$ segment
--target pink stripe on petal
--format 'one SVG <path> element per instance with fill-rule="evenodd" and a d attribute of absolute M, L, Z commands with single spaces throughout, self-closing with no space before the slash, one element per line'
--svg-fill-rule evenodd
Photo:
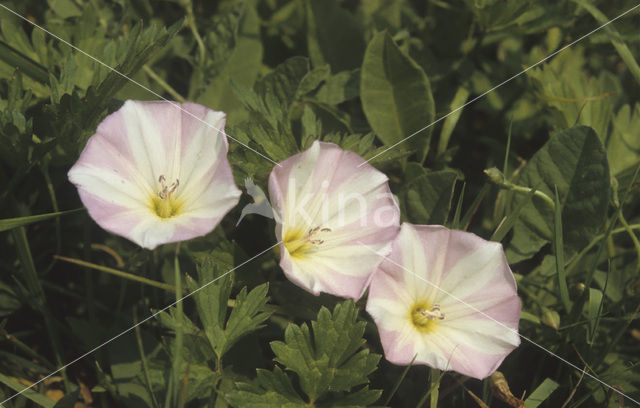
<path fill-rule="evenodd" d="M 269 191 L 272 205 L 277 216 L 276 233 L 278 239 L 287 239 L 292 243 L 292 251 L 300 251 L 293 260 L 289 258 L 286 245 L 283 245 L 281 264 L 286 276 L 295 283 L 313 293 L 325 292 L 339 296 L 357 299 L 364 293 L 372 275 L 398 230 L 399 210 L 388 188 L 387 177 L 369 165 L 357 167 L 364 159 L 333 144 L 316 141 L 308 150 L 289 158 L 274 168 L 269 177 Z M 349 194 L 358 196 L 355 202 Z M 289 235 L 283 237 L 285 230 Z M 376 255 L 377 250 L 384 252 Z"/>
<path fill-rule="evenodd" d="M 385 359 L 390 362 L 397 365 L 409 365 L 413 359 L 416 353 L 412 344 L 405 341 L 403 341 L 405 336 L 401 333 L 397 331 L 392 331 L 380 330 L 380 339 L 383 347 Z"/>
<path fill-rule="evenodd" d="M 517 330 L 521 309 L 514 279 L 500 245 L 486 241 L 472 234 L 460 231 L 452 231 L 440 226 L 416 226 L 404 223 L 392 246 L 392 252 L 382 263 L 373 277 L 370 288 L 367 309 L 377 324 L 387 359 L 403 364 L 409 363 L 394 356 L 401 352 L 406 358 L 406 350 L 396 350 L 405 344 L 391 341 L 396 335 L 388 333 L 389 321 L 403 315 L 402 310 L 410 326 L 415 327 L 413 334 L 403 339 L 413 345 L 418 354 L 417 362 L 441 369 L 449 368 L 476 378 L 483 378 L 491 374 L 508 354 L 520 343 Z M 431 322 L 428 331 L 412 322 L 411 316 L 417 306 L 433 313 L 440 312 L 444 318 Z M 446 293 L 428 284 L 425 280 L 442 287 Z"/>
<path fill-rule="evenodd" d="M 234 183 L 230 167 L 226 157 L 228 146 L 223 130 L 225 119 L 224 112 L 215 112 L 201 105 L 156 101 L 150 102 L 126 101 L 120 109 L 105 118 L 98 128 L 97 133 L 90 138 L 78 161 L 69 172 L 69 178 L 78 188 L 81 199 L 97 223 L 106 230 L 123 236 L 146 248 L 152 248 L 161 244 L 189 239 L 210 232 L 237 202 L 241 193 Z M 156 212 L 155 205 L 163 188 L 168 189 L 173 207 L 172 212 L 163 213 L 163 218 Z M 174 192 L 171 187 L 177 184 Z"/>
<path fill-rule="evenodd" d="M 509 353 L 516 347 L 515 345 L 507 348 L 501 353 L 489 354 L 477 349 L 459 343 L 453 352 L 452 357 L 449 362 L 450 369 L 465 375 L 478 379 L 484 379 L 493 373 L 501 364 Z"/>

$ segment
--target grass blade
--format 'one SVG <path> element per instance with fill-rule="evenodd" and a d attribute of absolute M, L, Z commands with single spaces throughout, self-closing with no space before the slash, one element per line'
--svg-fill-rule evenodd
<path fill-rule="evenodd" d="M 640 68 L 632 53 L 624 41 L 621 39 L 619 34 L 612 24 L 608 24 L 610 19 L 605 15 L 596 7 L 594 5 L 590 4 L 583 0 L 574 0 L 572 1 L 578 4 L 590 13 L 599 24 L 607 24 L 604 28 L 605 32 L 609 35 L 609 39 L 619 55 L 628 68 L 639 85 L 640 83 Z"/>
<path fill-rule="evenodd" d="M 441 154 L 445 152 L 447 148 L 450 137 L 462 113 L 462 109 L 456 111 L 445 119 L 440 135 L 438 143 L 438 148 L 437 153 Z M 450 105 L 450 112 L 464 105 L 469 97 L 470 93 L 465 87 L 459 87 Z"/>
<path fill-rule="evenodd" d="M 176 290 L 175 286 L 153 280 L 137 275 L 111 268 L 77 259 L 56 255 L 53 257 L 62 261 L 71 263 L 88 268 L 111 274 L 123 278 L 159 288 L 172 293 Z"/>
<path fill-rule="evenodd" d="M 491 188 L 491 184 L 485 184 L 476 197 L 467 211 L 462 218 L 459 224 L 462 230 L 466 230 L 470 223 L 471 219 L 476 212 L 480 204 L 484 198 Z"/>
<path fill-rule="evenodd" d="M 526 199 L 521 202 L 510 214 L 505 217 L 499 225 L 491 236 L 490 241 L 499 242 L 503 240 L 504 238 L 513 227 L 518 218 L 519 215 L 523 208 L 528 205 L 533 197 L 537 191 L 534 187 L 527 194 Z"/>
<path fill-rule="evenodd" d="M 384 406 L 388 406 L 391 400 L 404 379 L 407 374 L 409 370 L 412 366 L 417 356 L 417 354 L 416 354 L 411 361 L 408 366 L 407 366 L 398 380 L 391 391 L 384 404 Z"/>
<path fill-rule="evenodd" d="M 559 384 L 547 377 L 532 393 L 525 401 L 525 408 L 536 408 L 550 396 L 559 386 Z"/>
<path fill-rule="evenodd" d="M 599 289 L 593 288 L 589 288 L 588 313 L 588 317 L 589 335 L 587 340 L 588 344 L 592 344 L 595 336 L 597 325 L 598 320 L 600 315 L 601 309 L 603 302 L 603 293 Z"/>
<path fill-rule="evenodd" d="M 77 209 L 57 212 L 23 217 L 12 218 L 4 219 L 0 219 L 0 232 L 10 230 L 19 227 L 46 220 L 57 217 L 63 215 L 75 213 L 82 211 L 85 208 L 79 208 Z"/>
<path fill-rule="evenodd" d="M 54 408 L 55 402 L 44 395 L 30 389 L 25 391 L 21 395 L 37 404 L 41 407 L 48 408 Z M 19 383 L 4 375 L 0 373 L 0 382 L 17 392 L 22 391 L 25 387 L 23 384 Z"/>
<path fill-rule="evenodd" d="M 458 200 L 451 225 L 452 230 L 453 229 L 460 229 L 460 218 L 462 206 L 466 184 L 466 183 L 467 182 L 463 183 L 461 191 Z"/>
<path fill-rule="evenodd" d="M 570 298 L 566 279 L 566 275 L 564 259 L 564 249 L 562 223 L 562 210 L 556 185 L 555 192 L 554 231 L 553 247 L 555 255 L 556 267 L 560 297 L 566 312 L 570 314 L 572 305 Z"/>

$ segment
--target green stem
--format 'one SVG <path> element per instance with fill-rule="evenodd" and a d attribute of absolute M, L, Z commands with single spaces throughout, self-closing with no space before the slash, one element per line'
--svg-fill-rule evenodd
<path fill-rule="evenodd" d="M 183 103 L 185 102 L 185 98 L 183 97 L 172 87 L 163 79 L 157 74 L 146 64 L 141 68 L 155 81 L 178 102 Z"/>
<path fill-rule="evenodd" d="M 47 164 L 42 166 L 42 171 L 49 194 L 53 210 L 56 214 L 60 211 L 55 192 L 49 173 Z M 60 218 L 56 216 L 55 220 L 56 236 L 56 253 L 61 253 L 61 225 Z"/>
<path fill-rule="evenodd" d="M 89 269 L 84 269 L 85 287 L 85 291 L 87 308 L 89 319 L 92 324 L 96 324 L 97 320 L 95 306 L 94 304 L 95 300 L 93 280 Z M 89 220 L 88 212 L 85 216 L 86 220 L 84 224 L 83 233 L 83 254 L 86 259 L 91 260 L 91 234 L 92 224 Z M 104 350 L 100 349 L 98 355 L 103 358 L 104 355 Z"/>
<path fill-rule="evenodd" d="M 569 265 L 566 269 L 566 274 L 569 275 L 577 265 L 582 258 L 600 241 L 604 238 L 606 234 L 600 234 L 592 239 L 592 241 L 579 253 L 572 258 Z M 633 224 L 626 227 L 622 227 L 615 229 L 611 230 L 611 235 L 634 230 L 640 230 L 640 224 Z"/>
<path fill-rule="evenodd" d="M 534 190 L 534 189 L 527 187 L 523 187 L 512 183 L 508 183 L 509 187 L 508 188 L 512 191 L 520 193 L 527 194 Z M 551 209 L 555 209 L 555 204 L 553 200 L 548 196 L 540 190 L 536 190 L 534 194 L 545 201 L 549 205 Z"/>
<path fill-rule="evenodd" d="M 18 67 L 20 70 L 33 79 L 45 85 L 49 83 L 49 74 L 46 68 L 41 65 L 10 46 L 3 41 L 0 41 L 0 60 L 5 62 L 11 67 Z"/>
<path fill-rule="evenodd" d="M 117 276 L 162 289 L 166 291 L 172 292 L 176 291 L 176 287 L 165 283 L 156 281 L 136 275 L 111 268 L 72 258 L 56 255 L 53 257 L 62 261 L 71 263 L 108 273 Z"/>
<path fill-rule="evenodd" d="M 175 349 L 173 359 L 174 391 L 174 401 L 177 403 L 179 399 L 180 391 L 180 378 L 181 356 L 183 345 L 183 304 L 181 300 L 183 295 L 182 290 L 182 280 L 179 263 L 179 257 L 180 243 L 177 243 L 174 261 L 175 293 L 176 301 L 176 315 L 175 336 L 176 334 Z"/>
<path fill-rule="evenodd" d="M 18 349 L 22 351 L 30 357 L 34 359 L 39 361 L 45 365 L 50 369 L 55 367 L 50 361 L 25 344 L 20 340 L 16 337 L 10 334 L 4 330 L 2 330 L 2 337 Z"/>
<path fill-rule="evenodd" d="M 638 239 L 628 223 L 620 210 L 618 217 L 624 229 L 630 237 L 636 249 L 637 255 L 637 263 L 635 272 L 640 271 L 640 243 Z"/>
<path fill-rule="evenodd" d="M 185 7 L 187 15 L 187 23 L 193 34 L 196 41 L 198 45 L 200 57 L 199 65 L 201 68 L 204 64 L 206 55 L 206 48 L 202 39 L 198 32 L 195 20 L 195 15 L 193 11 L 192 0 L 185 0 L 183 6 Z"/>
<path fill-rule="evenodd" d="M 441 380 L 440 370 L 432 368 L 430 371 L 430 389 L 431 393 L 430 398 L 430 408 L 437 408 L 438 404 L 439 394 L 440 378 Z"/>
<path fill-rule="evenodd" d="M 489 178 L 492 182 L 496 184 L 503 189 L 510 190 L 519 193 L 525 194 L 529 194 L 533 192 L 534 195 L 537 196 L 547 203 L 551 209 L 555 209 L 555 203 L 553 199 L 541 191 L 534 188 L 520 186 L 506 179 L 505 175 L 501 171 L 494 167 L 489 169 L 484 170 L 484 172 Z"/>
<path fill-rule="evenodd" d="M 141 358 L 141 362 L 145 379 L 146 385 L 152 402 L 153 408 L 158 408 L 159 406 L 152 388 L 150 378 L 149 370 L 146 356 L 142 340 L 141 335 L 140 329 L 138 323 L 137 314 L 134 310 L 133 316 L 135 327 L 135 333 L 137 341 L 138 348 Z"/>
<path fill-rule="evenodd" d="M 20 260 L 25 273 L 25 277 L 28 289 L 34 299 L 33 306 L 42 314 L 51 343 L 56 362 L 59 367 L 63 367 L 63 359 L 60 350 L 60 344 L 57 332 L 53 324 L 53 317 L 47 304 L 45 295 L 38 275 L 35 266 L 24 227 L 19 227 L 12 231 Z M 66 392 L 71 392 L 71 384 L 68 379 L 65 368 L 61 372 Z"/>

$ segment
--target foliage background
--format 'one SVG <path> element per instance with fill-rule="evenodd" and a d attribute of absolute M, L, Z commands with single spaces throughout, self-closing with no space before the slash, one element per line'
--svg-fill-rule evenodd
<path fill-rule="evenodd" d="M 0 13 L 0 235 L 2 255 L 0 259 L 0 397 L 5 398 L 79 356 L 89 353 L 60 373 L 4 405 L 8 407 L 73 407 L 77 400 L 95 407 L 356 406 L 430 406 L 428 367 L 395 368 L 384 360 L 374 324 L 363 310 L 364 300 L 355 304 L 325 295 L 315 298 L 287 282 L 277 265 L 278 254 L 270 250 L 244 266 L 244 262 L 275 243 L 273 221 L 252 215 L 234 227 L 247 195 L 214 232 L 205 237 L 149 252 L 98 228 L 82 209 L 59 216 L 30 217 L 80 208 L 80 200 L 65 175 L 99 122 L 127 99 L 194 101 L 228 113 L 228 134 L 278 162 L 306 148 L 316 139 L 330 141 L 370 158 L 637 4 L 631 1 L 527 0 L 328 0 L 166 1 L 144 0 L 31 0 L 0 2 L 138 83 L 132 82 L 3 9 Z M 640 49 L 639 12 L 634 11 L 371 161 L 389 176 L 407 222 L 448 225 L 502 242 L 517 279 L 523 306 L 520 333 L 634 398 L 640 398 L 639 256 L 640 196 L 635 172 L 640 162 L 640 70 L 636 58 Z M 620 407 L 629 402 L 525 340 L 500 368 L 515 396 L 525 395 L 526 407 Z M 448 372 L 442 377 L 439 395 L 441 407 L 510 406 L 491 390 L 491 380 L 475 381 Z M 273 164 L 231 140 L 230 157 L 238 186 L 249 176 L 264 189 Z M 176 293 L 193 289 L 237 266 L 232 273 L 96 351 L 91 349 L 175 301 Z"/>

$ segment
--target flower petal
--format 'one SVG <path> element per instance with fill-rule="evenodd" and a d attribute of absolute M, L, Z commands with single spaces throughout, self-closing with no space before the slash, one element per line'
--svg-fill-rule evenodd
<path fill-rule="evenodd" d="M 440 226 L 416 226 L 404 223 L 392 246 L 392 252 L 382 263 L 372 279 L 366 308 L 378 326 L 386 358 L 396 364 L 409 364 L 415 355 L 417 362 L 441 369 L 451 369 L 475 378 L 483 378 L 494 372 L 503 360 L 520 342 L 517 330 L 521 307 L 516 291 L 515 281 L 499 244 L 486 241 L 470 233 L 450 230 Z M 433 306 L 443 316 L 430 322 L 427 330 L 414 321 L 415 310 Z"/>
<path fill-rule="evenodd" d="M 327 292 L 335 295 L 357 299 L 362 296 L 373 272 L 390 248 L 390 242 L 398 232 L 399 210 L 389 189 L 386 176 L 369 165 L 357 154 L 340 149 L 337 145 L 315 141 L 308 150 L 287 159 L 273 170 L 269 179 L 269 190 L 277 221 L 276 232 L 277 238 L 283 240 L 281 266 L 288 278 L 312 293 Z M 301 247 L 305 247 L 294 256 L 289 253 Z M 295 236 L 296 244 L 290 245 L 291 236 Z M 372 250 L 381 252 L 376 255 Z"/>
<path fill-rule="evenodd" d="M 146 248 L 152 249 L 161 244 L 189 239 L 210 232 L 237 202 L 241 193 L 234 183 L 229 164 L 226 157 L 228 146 L 223 129 L 225 121 L 224 113 L 212 111 L 200 105 L 188 103 L 127 101 L 120 109 L 107 117 L 99 126 L 95 135 L 91 137 L 77 162 L 69 171 L 69 180 L 77 186 L 81 200 L 97 223 L 106 230 L 123 236 Z M 155 202 L 164 182 L 177 185 L 172 198 L 176 203 L 176 213 L 168 217 L 158 216 Z"/>

